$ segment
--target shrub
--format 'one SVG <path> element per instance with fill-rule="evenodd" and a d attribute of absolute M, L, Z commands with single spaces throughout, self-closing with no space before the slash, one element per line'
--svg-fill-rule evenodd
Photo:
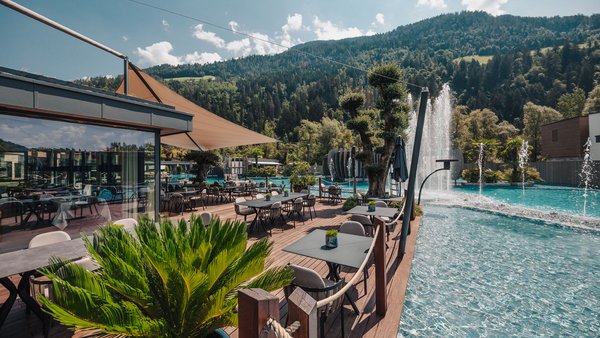
<path fill-rule="evenodd" d="M 265 166 L 263 167 L 253 167 L 248 170 L 247 176 L 254 177 L 276 177 L 277 175 L 277 171 L 275 166 Z"/>
<path fill-rule="evenodd" d="M 348 198 L 347 198 L 344 203 L 342 208 L 343 208 L 344 211 L 347 211 L 355 207 L 358 203 L 358 198 L 357 196 L 353 196 Z"/>
<path fill-rule="evenodd" d="M 294 191 L 299 191 L 308 187 L 316 184 L 317 180 L 315 176 L 309 175 L 301 176 L 297 175 L 294 175 L 290 176 L 290 183 Z"/>

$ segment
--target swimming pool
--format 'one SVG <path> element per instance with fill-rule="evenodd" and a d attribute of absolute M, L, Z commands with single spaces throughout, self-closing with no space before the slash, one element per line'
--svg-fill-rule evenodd
<path fill-rule="evenodd" d="M 485 186 L 482 190 L 483 195 L 504 203 L 519 205 L 525 207 L 546 211 L 550 211 L 582 216 L 583 214 L 583 189 L 579 188 L 536 184 L 534 187 L 526 187 L 524 194 L 521 187 L 513 186 Z M 587 216 L 600 218 L 600 190 L 592 189 L 588 191 L 586 214 Z M 463 192 L 477 194 L 479 193 L 479 186 L 456 186 L 453 190 Z"/>
<path fill-rule="evenodd" d="M 335 184 L 342 188 L 342 197 L 350 197 L 353 193 L 353 183 L 349 181 L 344 182 L 336 182 Z M 269 183 L 273 183 L 279 186 L 283 185 L 289 190 L 290 184 L 288 177 L 275 177 L 273 178 L 269 178 Z M 368 189 L 368 183 L 365 179 L 365 181 L 357 181 L 357 192 L 366 192 Z M 217 182 L 222 184 L 225 180 L 222 178 L 207 178 L 207 183 L 210 184 Z M 255 183 L 264 183 L 266 178 L 260 177 L 256 177 L 247 179 Z M 318 191 L 318 185 L 316 185 L 311 187 L 311 192 L 316 194 Z M 332 183 L 325 179 L 321 180 L 326 187 L 332 184 Z"/>
<path fill-rule="evenodd" d="M 400 326 L 399 337 L 468 337 L 491 336 L 532 337 L 547 336 L 598 337 L 600 332 L 600 233 L 588 232 L 515 218 L 459 208 L 428 205 L 421 223 Z"/>

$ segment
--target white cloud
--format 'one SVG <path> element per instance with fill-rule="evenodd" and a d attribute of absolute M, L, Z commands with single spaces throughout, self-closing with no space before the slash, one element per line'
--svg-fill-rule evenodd
<path fill-rule="evenodd" d="M 199 63 L 201 64 L 217 62 L 223 60 L 221 56 L 217 53 L 201 53 L 195 52 L 181 56 L 172 55 L 173 47 L 171 43 L 167 41 L 162 41 L 143 48 L 138 47 L 136 52 L 140 58 L 139 62 L 141 66 L 151 66 L 163 64 L 177 65 L 185 63 Z"/>
<path fill-rule="evenodd" d="M 235 32 L 237 32 L 239 30 L 239 26 L 237 22 L 232 20 L 232 21 L 229 22 L 229 25 L 231 29 Z"/>
<path fill-rule="evenodd" d="M 436 9 L 439 10 L 447 8 L 447 4 L 446 4 L 445 0 L 418 0 L 416 5 L 417 7 L 422 6 L 428 7 L 432 9 Z"/>
<path fill-rule="evenodd" d="M 199 53 L 195 51 L 191 54 L 188 54 L 183 57 L 183 62 L 193 64 L 193 63 L 204 64 L 217 62 L 223 60 L 221 56 L 217 53 L 209 53 L 207 52 Z"/>
<path fill-rule="evenodd" d="M 254 38 L 252 41 L 254 50 L 257 54 L 261 55 L 268 54 L 273 54 L 282 52 L 286 50 L 286 48 L 281 47 L 277 45 L 267 42 L 272 40 L 270 38 L 267 34 L 257 33 L 250 33 Z"/>
<path fill-rule="evenodd" d="M 122 39 L 123 41 L 127 42 L 128 41 L 128 37 L 124 35 L 123 34 Z"/>
<path fill-rule="evenodd" d="M 169 30 L 169 24 L 164 18 L 162 21 L 162 25 L 164 30 L 167 31 Z"/>
<path fill-rule="evenodd" d="M 225 46 L 225 41 L 214 33 L 214 32 L 205 31 L 202 24 L 199 24 L 194 27 L 194 32 L 193 34 L 197 39 L 209 42 L 210 43 L 219 48 L 224 48 Z"/>
<path fill-rule="evenodd" d="M 318 40 L 336 40 L 341 39 L 375 34 L 375 32 L 371 30 L 365 32 L 356 27 L 350 27 L 346 28 L 340 27 L 334 24 L 330 20 L 325 21 L 321 21 L 317 16 L 315 16 L 312 23 L 313 23 L 315 29 L 314 31 L 316 35 Z"/>
<path fill-rule="evenodd" d="M 302 27 L 302 15 L 297 13 L 292 14 L 294 15 L 288 15 L 287 19 L 287 23 L 283 26 L 282 25 L 282 29 L 284 32 L 295 31 L 300 30 Z"/>
<path fill-rule="evenodd" d="M 508 0 L 462 0 L 462 5 L 466 6 L 466 9 L 470 11 L 484 11 L 496 16 L 496 15 L 500 15 L 506 12 L 500 7 L 508 2 Z"/>
<path fill-rule="evenodd" d="M 173 47 L 171 43 L 167 41 L 162 41 L 143 48 L 137 47 L 137 53 L 140 58 L 140 64 L 144 66 L 148 66 L 164 64 L 176 65 L 180 63 L 179 57 L 170 54 L 173 49 Z"/>
<path fill-rule="evenodd" d="M 377 13 L 375 17 L 376 24 L 377 23 L 381 25 L 383 25 L 385 23 L 384 14 L 382 13 Z"/>
<path fill-rule="evenodd" d="M 227 43 L 225 48 L 229 51 L 233 52 L 236 56 L 246 56 L 250 54 L 252 50 L 251 43 L 249 38 L 245 38 L 240 40 L 235 40 Z"/>

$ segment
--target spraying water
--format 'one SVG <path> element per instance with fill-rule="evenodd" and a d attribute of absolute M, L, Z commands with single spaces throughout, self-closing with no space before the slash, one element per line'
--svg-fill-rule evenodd
<path fill-rule="evenodd" d="M 451 139 L 450 130 L 452 114 L 451 95 L 451 90 L 448 84 L 444 84 L 438 97 L 428 102 L 424 125 L 416 183 L 418 187 L 426 176 L 440 167 L 440 163 L 434 162 L 439 159 L 445 159 L 456 157 L 451 147 Z M 444 191 L 449 191 L 451 188 L 451 171 L 442 171 L 437 173 L 429 178 L 424 187 L 425 190 Z M 409 137 L 406 148 L 407 158 L 410 162 L 414 142 L 413 138 L 415 133 L 417 118 L 417 112 L 412 110 L 409 120 L 409 126 L 406 133 Z M 412 97 L 407 101 L 412 104 Z"/>
<path fill-rule="evenodd" d="M 482 193 L 483 185 L 483 168 L 484 152 L 485 146 L 482 142 L 479 145 L 479 154 L 477 162 L 479 171 L 479 191 L 480 195 Z"/>
<path fill-rule="evenodd" d="M 588 139 L 584 146 L 584 157 L 580 174 L 581 184 L 584 188 L 584 192 L 583 196 L 584 200 L 583 209 L 583 216 L 586 216 L 587 200 L 588 194 L 588 190 L 591 183 L 593 177 L 593 173 L 592 160 L 590 154 L 591 142 L 591 138 L 588 137 Z"/>
<path fill-rule="evenodd" d="M 521 145 L 521 147 L 518 153 L 518 155 L 519 167 L 521 171 L 522 181 L 522 188 L 523 196 L 525 193 L 525 179 L 526 167 L 528 159 L 528 141 L 524 140 Z"/>

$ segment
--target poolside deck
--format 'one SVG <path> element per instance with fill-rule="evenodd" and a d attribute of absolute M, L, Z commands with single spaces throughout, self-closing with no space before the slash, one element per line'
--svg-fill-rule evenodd
<path fill-rule="evenodd" d="M 399 243 L 398 239 L 401 226 L 396 227 L 388 242 L 389 247 L 386 253 L 388 286 L 388 311 L 386 317 L 380 317 L 375 312 L 375 290 L 374 265 L 370 266 L 369 276 L 366 295 L 361 278 L 357 285 L 350 290 L 352 298 L 356 300 L 357 305 L 361 313 L 356 316 L 349 305 L 344 306 L 345 325 L 346 337 L 395 337 L 398 330 L 410 268 L 412 261 L 420 219 L 412 221 L 412 234 L 409 238 L 404 259 L 399 263 L 397 259 Z M 294 229 L 289 222 L 283 231 L 279 228 L 274 229 L 272 238 L 274 245 L 270 263 L 275 266 L 285 265 L 289 262 L 312 268 L 323 276 L 327 274 L 327 267 L 324 262 L 284 252 L 282 249 L 314 229 L 326 229 L 336 227 L 348 218 L 341 209 L 341 203 L 336 205 L 330 205 L 326 203 L 317 203 L 317 217 L 304 223 L 298 221 Z M 41 323 L 34 315 L 26 316 L 23 303 L 18 300 L 0 332 L 0 337 L 26 338 L 33 337 L 41 337 Z M 231 203 L 213 206 L 209 206 L 206 210 L 223 218 L 235 218 L 234 206 Z M 327 319 L 326 328 L 326 337 L 341 337 L 340 319 L 338 314 Z M 64 338 L 77 336 L 60 325 L 54 325 L 51 330 L 50 337 Z M 274 293 L 280 298 L 281 313 L 284 317 L 287 312 L 287 306 L 282 289 Z M 233 337 L 238 337 L 237 328 L 227 328 L 227 332 Z M 5 289 L 0 289 L 0 303 L 7 297 Z M 346 280 L 352 279 L 352 273 L 341 273 Z M 251 236 L 250 241 L 256 241 L 257 237 Z M 181 217 L 172 217 L 175 221 Z M 189 213 L 182 217 L 189 218 Z"/>

